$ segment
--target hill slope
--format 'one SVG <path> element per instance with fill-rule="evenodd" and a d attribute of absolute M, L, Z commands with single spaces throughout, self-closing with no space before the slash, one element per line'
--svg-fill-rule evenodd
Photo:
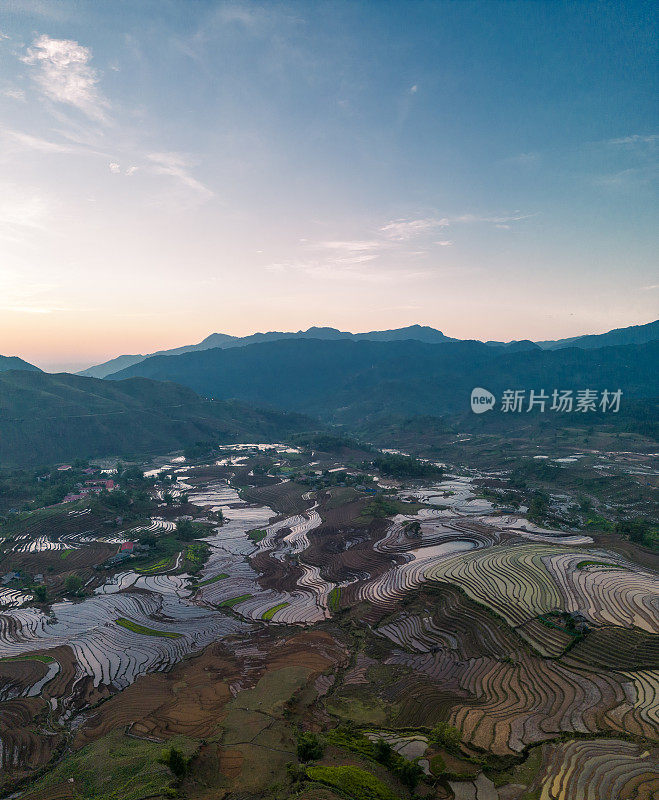
<path fill-rule="evenodd" d="M 545 349 L 556 349 L 568 347 L 577 347 L 585 349 L 591 349 L 612 346 L 618 346 L 632 344 L 644 344 L 659 339 L 659 320 L 647 324 L 616 329 L 603 334 L 588 335 L 553 341 L 538 342 L 537 344 Z"/>
<path fill-rule="evenodd" d="M 39 368 L 31 364 L 16 356 L 9 357 L 0 355 L 0 372 L 11 370 L 24 370 L 40 372 Z"/>
<path fill-rule="evenodd" d="M 592 350 L 572 348 L 553 351 L 533 350 L 515 352 L 474 342 L 428 344 L 416 341 L 385 342 L 353 341 L 287 340 L 227 350 L 216 349 L 176 356 L 153 357 L 110 377 L 123 378 L 137 375 L 184 384 L 205 395 L 221 398 L 234 397 L 244 401 L 349 422 L 365 415 L 381 413 L 414 414 L 458 413 L 468 408 L 471 389 L 480 385 L 499 395 L 505 389 L 620 389 L 627 395 L 641 398 L 659 396 L 659 386 L 655 369 L 659 352 L 659 343 Z"/>
<path fill-rule="evenodd" d="M 298 415 L 256 410 L 237 403 L 203 400 L 190 389 L 170 383 L 162 383 L 140 378 L 117 382 L 111 382 L 65 374 L 50 375 L 41 372 L 9 371 L 0 374 L 0 467 L 33 465 L 80 457 L 165 452 L 197 442 L 211 440 L 229 442 L 241 439 L 276 440 L 296 432 L 319 427 L 316 423 Z"/>

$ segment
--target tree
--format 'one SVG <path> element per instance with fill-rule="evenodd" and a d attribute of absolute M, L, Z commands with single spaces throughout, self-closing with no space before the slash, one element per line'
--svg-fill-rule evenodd
<path fill-rule="evenodd" d="M 460 744 L 461 738 L 461 733 L 458 729 L 445 722 L 439 722 L 433 729 L 430 736 L 430 741 L 437 745 L 449 748 L 455 748 Z"/>
<path fill-rule="evenodd" d="M 64 586 L 66 593 L 71 594 L 77 595 L 82 588 L 83 584 L 82 579 L 78 575 L 72 574 L 67 576 Z"/>
<path fill-rule="evenodd" d="M 189 520 L 180 520 L 176 522 L 176 528 L 177 538 L 183 541 L 190 541 L 197 537 L 197 527 Z"/>
<path fill-rule="evenodd" d="M 317 735 L 311 732 L 303 732 L 298 735 L 297 752 L 298 757 L 302 762 L 317 760 L 322 757 L 324 748 Z"/>
<path fill-rule="evenodd" d="M 120 474 L 120 478 L 122 482 L 126 483 L 130 483 L 134 484 L 143 482 L 144 478 L 143 470 L 136 466 L 132 466 L 127 468 Z"/>
<path fill-rule="evenodd" d="M 395 772 L 402 784 L 412 789 L 416 786 L 423 775 L 423 770 L 418 763 L 401 758 L 401 760 L 397 765 Z"/>
<path fill-rule="evenodd" d="M 373 745 L 373 753 L 376 760 L 380 763 L 387 765 L 392 761 L 393 749 L 390 743 L 380 737 Z"/>
<path fill-rule="evenodd" d="M 421 537 L 421 523 L 417 520 L 406 522 L 404 527 L 406 536 L 413 538 L 417 538 Z"/>
<path fill-rule="evenodd" d="M 182 751 L 174 746 L 163 750 L 161 754 L 160 762 L 168 766 L 177 779 L 182 779 L 185 775 L 189 766 L 189 759 L 185 757 Z"/>
<path fill-rule="evenodd" d="M 46 603 L 48 598 L 47 589 L 45 585 L 37 585 L 33 590 L 33 594 L 36 601 L 40 603 Z"/>

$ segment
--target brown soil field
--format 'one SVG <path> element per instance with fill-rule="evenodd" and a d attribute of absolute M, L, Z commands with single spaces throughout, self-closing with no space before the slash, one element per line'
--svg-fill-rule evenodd
<path fill-rule="evenodd" d="M 3 703 L 0 718 L 0 735 L 3 741 L 2 762 L 0 773 L 0 788 L 7 784 L 7 780 L 17 780 L 48 763 L 54 752 L 63 741 L 63 734 L 51 734 L 40 729 L 39 721 L 45 721 L 49 706 L 41 697 L 19 698 Z M 17 768 L 14 767 L 14 758 L 21 765 Z"/>
<path fill-rule="evenodd" d="M 126 728 L 132 735 L 165 740 L 179 734 L 194 738 L 209 739 L 216 735 L 228 703 L 234 699 L 234 694 L 255 684 L 265 672 L 275 671 L 293 665 L 303 667 L 314 677 L 344 657 L 342 646 L 328 634 L 321 631 L 306 631 L 290 636 L 274 638 L 266 631 L 260 637 L 252 637 L 250 643 L 258 643 L 260 657 L 253 662 L 241 662 L 231 651 L 231 644 L 213 643 L 199 655 L 179 663 L 169 673 L 152 673 L 141 677 L 131 686 L 101 705 L 77 732 L 73 745 L 77 749 L 117 728 Z"/>
<path fill-rule="evenodd" d="M 58 587 L 64 580 L 67 575 L 74 572 L 87 578 L 94 574 L 93 567 L 116 553 L 118 549 L 117 544 L 89 543 L 82 547 L 70 550 L 67 556 L 62 558 L 62 550 L 48 550 L 37 552 L 8 553 L 2 561 L 2 568 L 8 571 L 15 570 L 21 570 L 29 574 L 43 572 L 45 581 L 48 586 Z"/>
<path fill-rule="evenodd" d="M 281 482 L 258 487 L 249 487 L 243 490 L 242 495 L 245 500 L 258 504 L 269 506 L 279 514 L 292 515 L 301 513 L 313 505 L 313 501 L 304 499 L 303 495 L 308 492 L 308 487 L 292 482 Z M 240 481 L 236 479 L 231 482 L 235 485 L 240 485 Z"/>

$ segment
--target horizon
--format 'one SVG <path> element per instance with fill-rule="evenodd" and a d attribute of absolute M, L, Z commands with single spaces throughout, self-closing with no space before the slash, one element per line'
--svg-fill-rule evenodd
<path fill-rule="evenodd" d="M 12 3 L 0 26 L 0 331 L 1 351 L 40 365 L 81 368 L 123 353 L 151 352 L 201 340 L 211 331 L 296 330 L 323 324 L 354 332 L 426 324 L 456 338 L 550 340 L 641 324 L 657 316 L 656 203 L 657 149 L 655 16 L 650 2 L 562 6 L 522 3 L 301 3 L 94 4 L 63 1 L 57 4 Z"/>
<path fill-rule="evenodd" d="M 153 351 L 135 352 L 125 352 L 110 354 L 94 362 L 63 362 L 31 361 L 18 353 L 1 353 L 7 356 L 17 356 L 40 368 L 43 372 L 54 373 L 76 373 L 121 356 L 142 355 L 147 357 L 159 352 L 184 346 L 199 344 L 214 335 L 226 335 L 226 331 L 214 331 L 196 340 L 176 343 L 167 347 L 157 347 Z M 312 328 L 331 329 L 355 335 L 372 332 L 381 329 L 359 330 L 345 330 L 331 325 L 313 325 L 295 330 L 274 329 L 270 330 L 254 330 L 240 335 L 228 334 L 240 338 L 252 335 L 275 333 L 303 333 Z M 434 326 L 421 323 L 411 323 L 400 328 L 416 327 L 431 328 L 440 332 L 449 338 L 459 340 L 467 340 L 484 342 L 493 341 L 501 341 L 491 338 L 461 337 L 453 336 L 450 332 Z M 616 329 L 609 328 L 601 331 L 587 331 L 572 337 L 557 337 L 557 339 L 572 338 L 578 338 L 582 336 L 604 334 Z M 520 337 L 503 342 L 529 341 L 528 337 Z M 653 319 L 639 325 L 646 325 L 658 321 Z M 554 340 L 529 340 L 531 341 L 552 341 Z M 394 330 L 393 327 L 380 330 Z"/>

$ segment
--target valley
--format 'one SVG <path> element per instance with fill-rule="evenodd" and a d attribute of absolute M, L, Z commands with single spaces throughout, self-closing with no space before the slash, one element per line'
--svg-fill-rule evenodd
<path fill-rule="evenodd" d="M 539 482 L 558 481 L 552 471 L 527 472 L 523 490 L 513 470 L 459 466 L 375 449 L 341 437 L 315 434 L 280 444 L 235 444 L 135 463 L 82 462 L 66 467 L 72 478 L 113 475 L 114 488 L 41 508 L 6 512 L 2 529 L 3 585 L 0 592 L 0 733 L 4 796 L 35 798 L 289 798 L 466 798 L 510 800 L 602 798 L 613 784 L 619 798 L 651 797 L 656 790 L 659 663 L 657 556 L 643 543 L 588 522 L 572 487 L 541 509 L 527 505 Z M 558 457 L 561 479 L 573 469 L 595 472 L 581 458 Z M 623 453 L 607 460 L 634 481 Z M 594 495 L 587 514 L 608 513 Z M 576 763 L 583 775 L 576 784 L 570 776 Z M 63 481 L 57 469 L 41 482 Z"/>

